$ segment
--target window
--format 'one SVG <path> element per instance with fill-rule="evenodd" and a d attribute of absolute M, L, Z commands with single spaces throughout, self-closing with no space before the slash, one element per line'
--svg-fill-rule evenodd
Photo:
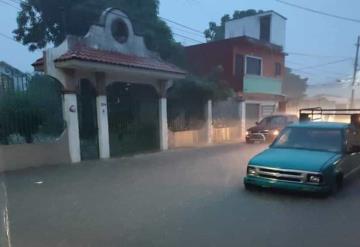
<path fill-rule="evenodd" d="M 272 117 L 270 122 L 271 128 L 281 128 L 285 126 L 287 122 L 285 117 L 281 116 L 275 116 L 277 117 Z"/>
<path fill-rule="evenodd" d="M 271 21 L 271 17 L 270 15 L 268 16 L 264 16 L 260 18 L 260 40 L 261 40 L 265 41 L 270 42 L 270 31 Z"/>
<path fill-rule="evenodd" d="M 263 74 L 262 73 L 262 60 L 260 58 L 250 57 L 246 57 L 246 74 L 259 75 Z"/>
<path fill-rule="evenodd" d="M 111 26 L 111 31 L 114 38 L 114 39 L 120 43 L 124 43 L 127 42 L 129 34 L 129 32 L 128 28 L 126 24 L 123 20 L 119 19 L 118 19 L 114 21 Z"/>
<path fill-rule="evenodd" d="M 281 64 L 279 63 L 275 63 L 275 76 L 281 76 Z"/>
<path fill-rule="evenodd" d="M 342 152 L 342 131 L 338 129 L 328 129 L 296 128 L 298 127 L 292 128 L 290 127 L 285 129 L 281 135 L 274 143 L 272 146 L 274 148 L 288 148 L 303 149 L 318 150 L 332 152 Z"/>

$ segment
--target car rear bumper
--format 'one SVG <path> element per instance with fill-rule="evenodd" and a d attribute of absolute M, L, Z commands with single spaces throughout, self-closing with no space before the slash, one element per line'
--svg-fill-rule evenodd
<path fill-rule="evenodd" d="M 270 142 L 274 140 L 276 138 L 273 136 L 268 134 L 260 133 L 251 133 L 246 136 L 246 141 L 249 142 Z"/>
<path fill-rule="evenodd" d="M 325 185 L 315 185 L 300 183 L 281 181 L 263 178 L 259 177 L 251 176 L 246 176 L 244 179 L 244 184 L 248 185 L 252 185 L 265 188 L 271 188 L 288 190 L 297 191 L 302 191 L 320 193 L 324 193 L 329 192 L 331 188 L 329 186 Z"/>

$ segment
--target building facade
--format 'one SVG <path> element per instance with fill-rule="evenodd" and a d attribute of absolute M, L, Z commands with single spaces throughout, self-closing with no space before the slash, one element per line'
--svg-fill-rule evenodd
<path fill-rule="evenodd" d="M 194 73 L 204 76 L 210 75 L 216 71 L 221 71 L 220 76 L 221 82 L 233 88 L 240 100 L 244 102 L 243 111 L 243 115 L 246 119 L 246 127 L 250 126 L 263 117 L 279 109 L 285 101 L 285 97 L 282 93 L 282 83 L 285 71 L 284 64 L 286 55 L 284 52 L 286 19 L 282 16 L 272 11 L 268 11 L 260 14 L 228 22 L 225 26 L 225 39 L 217 41 L 186 47 L 186 52 L 189 66 Z"/>
<path fill-rule="evenodd" d="M 25 73 L 7 63 L 3 61 L 0 61 L 0 93 L 4 92 L 5 91 L 18 89 L 16 90 L 24 90 L 26 86 L 27 76 Z"/>

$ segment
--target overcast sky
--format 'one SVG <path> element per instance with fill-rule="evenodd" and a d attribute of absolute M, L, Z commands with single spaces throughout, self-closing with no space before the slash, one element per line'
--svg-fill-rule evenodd
<path fill-rule="evenodd" d="M 285 5 L 274 0 L 160 0 L 160 16 L 176 21 L 197 30 L 204 30 L 208 25 L 208 21 L 219 21 L 224 14 L 231 14 L 236 10 L 245 10 L 250 8 L 258 10 L 274 10 L 288 18 L 287 25 L 287 35 L 285 51 L 289 53 L 287 60 L 287 66 L 296 69 L 303 69 L 297 73 L 310 78 L 310 83 L 321 83 L 332 82 L 352 74 L 354 60 L 349 59 L 354 57 L 356 39 L 360 32 L 360 23 L 345 21 L 311 13 Z M 0 36 L 0 60 L 3 60 L 24 71 L 32 71 L 30 64 L 41 56 L 41 51 L 29 52 L 26 47 L 13 41 Z M 359 18 L 360 0 L 285 0 L 292 3 L 346 17 Z M 11 0 L 0 0 L 0 34 L 12 36 L 11 32 L 16 26 L 17 10 L 3 3 L 6 2 L 16 5 Z M 204 41 L 200 33 L 194 32 L 182 27 L 169 23 L 177 39 L 185 45 L 190 45 L 198 42 L 192 40 Z M 340 60 L 350 58 L 343 62 L 315 68 L 306 68 Z M 295 53 L 307 54 L 306 56 L 293 54 Z M 178 35 L 189 36 L 184 38 Z"/>

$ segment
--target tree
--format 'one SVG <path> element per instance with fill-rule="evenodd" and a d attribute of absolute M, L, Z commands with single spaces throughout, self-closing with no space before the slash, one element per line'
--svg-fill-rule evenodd
<path fill-rule="evenodd" d="M 48 44 L 58 45 L 63 41 L 66 34 L 70 34 L 80 36 L 85 35 L 92 24 L 96 23 L 102 12 L 107 8 L 111 7 L 118 8 L 126 13 L 132 21 L 136 33 L 144 36 L 146 44 L 149 49 L 160 53 L 161 57 L 168 60 L 175 60 L 179 63 L 181 62 L 179 49 L 181 49 L 181 45 L 175 42 L 170 29 L 165 22 L 158 17 L 159 4 L 159 0 L 79 0 L 75 1 L 71 0 L 24 0 L 21 4 L 21 10 L 18 15 L 17 20 L 17 28 L 13 32 L 17 41 L 19 41 L 28 46 L 31 51 L 44 48 Z"/>
<path fill-rule="evenodd" d="M 301 98 L 305 97 L 305 93 L 307 88 L 307 84 L 308 78 L 301 78 L 299 75 L 292 73 L 291 69 L 287 68 L 286 67 L 285 74 L 282 89 L 283 94 L 285 94 L 289 99 L 294 100 L 303 99 Z"/>
<path fill-rule="evenodd" d="M 245 11 L 243 11 L 235 10 L 231 18 L 229 14 L 227 14 L 222 17 L 220 21 L 220 25 L 218 25 L 214 22 L 210 22 L 209 24 L 209 28 L 204 31 L 204 34 L 208 42 L 213 41 L 221 40 L 225 38 L 225 23 L 231 20 L 241 19 L 241 18 L 258 14 L 265 12 L 261 10 L 257 11 L 253 9 L 249 9 Z"/>

